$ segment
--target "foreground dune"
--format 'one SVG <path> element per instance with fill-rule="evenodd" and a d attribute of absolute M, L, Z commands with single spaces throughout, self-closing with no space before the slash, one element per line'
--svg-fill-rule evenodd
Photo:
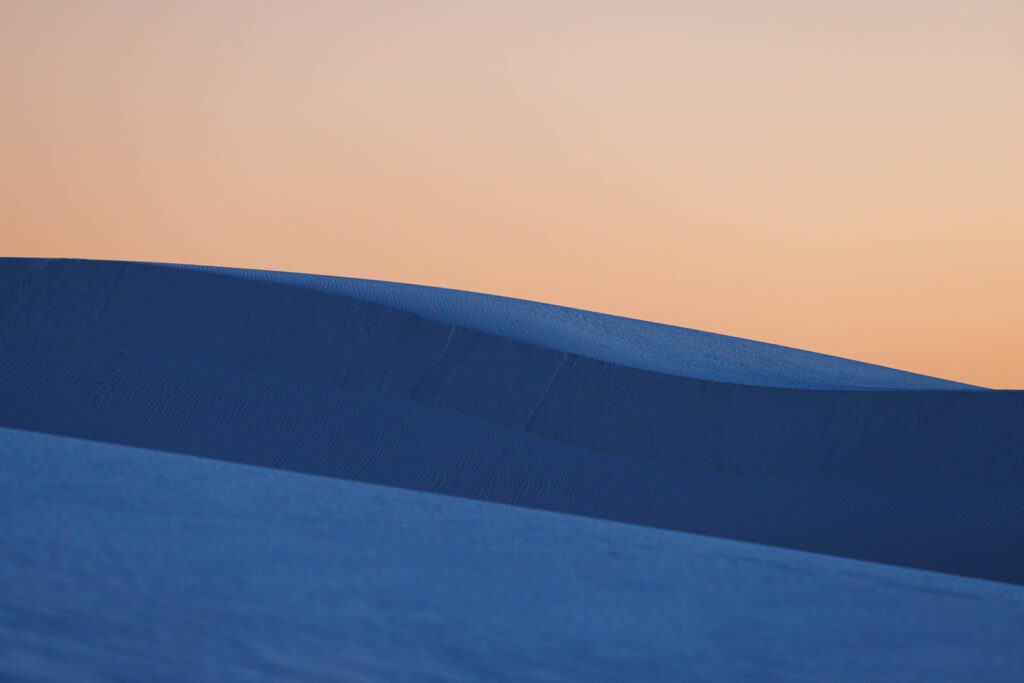
<path fill-rule="evenodd" d="M 0 680 L 115 680 L 578 681 L 785 680 L 842 681 L 1020 681 L 1024 675 L 1024 591 L 1022 587 L 533 510 L 0 428 Z"/>
<path fill-rule="evenodd" d="M 1024 393 L 984 390 L 861 363 L 710 334 L 503 298 L 403 285 L 311 276 L 132 263 L 9 259 L 0 261 L 1 426 L 285 469 L 996 580 L 1024 582 Z"/>

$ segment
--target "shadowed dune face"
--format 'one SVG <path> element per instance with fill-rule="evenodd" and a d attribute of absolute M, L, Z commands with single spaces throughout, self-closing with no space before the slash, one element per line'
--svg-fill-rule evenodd
<path fill-rule="evenodd" d="M 1 380 L 7 388 L 0 406 L 1 425 L 690 531 L 897 564 L 1024 583 L 1024 553 L 1012 539 L 1024 539 L 1024 393 L 980 391 L 910 374 L 786 349 L 504 299 L 360 281 L 105 262 L 7 260 L 0 262 Z M 584 336 L 558 335 L 567 315 L 583 321 Z M 504 319 L 534 321 L 500 335 Z M 673 341 L 695 345 L 657 360 Z"/>

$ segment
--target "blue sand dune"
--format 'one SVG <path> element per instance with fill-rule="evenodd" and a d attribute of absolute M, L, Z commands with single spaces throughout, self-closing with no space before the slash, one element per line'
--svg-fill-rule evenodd
<path fill-rule="evenodd" d="M 378 281 L 259 270 L 166 264 L 174 267 L 296 286 L 384 305 L 448 325 L 472 329 L 521 342 L 622 366 L 671 375 L 722 382 L 784 388 L 849 389 L 931 389 L 966 390 L 971 386 L 850 360 L 728 336 L 528 301 L 463 291 Z"/>
<path fill-rule="evenodd" d="M 768 344 L 500 297 L 381 282 L 191 266 L 67 260 L 0 259 L 0 680 L 913 680 L 1024 680 L 1024 393 L 989 390 Z"/>
<path fill-rule="evenodd" d="M 554 511 L 1008 582 L 1024 582 L 1024 392 L 983 390 L 841 359 L 709 334 L 515 300 L 411 286 L 311 276 L 132 263 L 9 259 L 0 261 L 0 426 L 24 429 Z"/>
<path fill-rule="evenodd" d="M 0 680 L 80 681 L 84 680 L 607 681 L 1024 681 L 1024 587 L 443 496 L 0 428 Z"/>

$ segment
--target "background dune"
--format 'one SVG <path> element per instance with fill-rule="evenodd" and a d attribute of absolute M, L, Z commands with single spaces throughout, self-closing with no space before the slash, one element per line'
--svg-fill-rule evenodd
<path fill-rule="evenodd" d="M 1024 392 L 979 390 L 888 369 L 683 330 L 673 335 L 695 352 L 678 354 L 672 374 L 645 369 L 644 351 L 657 346 L 666 328 L 576 311 L 573 327 L 592 330 L 590 338 L 561 335 L 540 324 L 573 312 L 505 299 L 415 287 L 296 276 L 112 262 L 0 260 L 4 304 L 0 425 L 714 535 L 1024 584 L 1024 551 L 1009 539 L 1024 537 Z M 635 360 L 625 364 L 600 358 L 614 339 L 633 339 Z M 518 339 L 479 328 L 515 317 L 525 320 Z M 718 365 L 708 366 L 702 347 L 710 340 Z M 388 291 L 391 306 L 373 300 Z"/>

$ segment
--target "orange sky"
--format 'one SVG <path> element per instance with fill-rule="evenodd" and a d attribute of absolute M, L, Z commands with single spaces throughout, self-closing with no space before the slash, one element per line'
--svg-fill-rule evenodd
<path fill-rule="evenodd" d="M 776 342 L 994 387 L 1024 388 L 1024 2 L 973 0 L 762 2 L 527 1 L 109 2 L 0 0 L 0 254 L 157 260 L 244 266 L 370 277 L 506 294 Z"/>

